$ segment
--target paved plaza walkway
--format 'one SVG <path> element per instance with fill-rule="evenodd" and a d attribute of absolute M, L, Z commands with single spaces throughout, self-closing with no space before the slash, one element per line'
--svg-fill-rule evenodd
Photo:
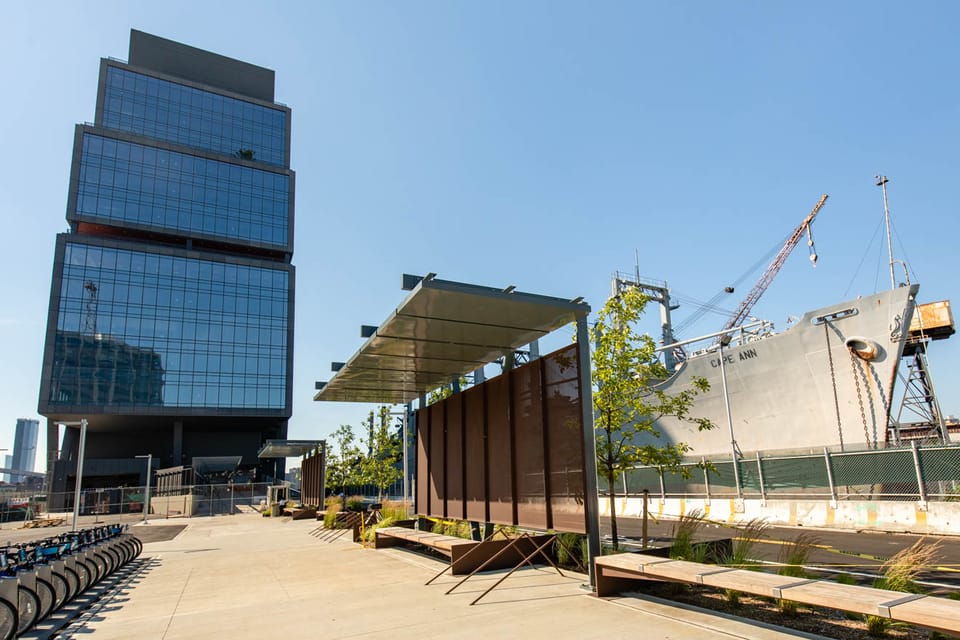
<path fill-rule="evenodd" d="M 474 577 L 450 595 L 443 594 L 457 580 L 446 575 L 427 587 L 423 584 L 445 566 L 441 562 L 400 549 L 370 550 L 342 539 L 329 543 L 310 535 L 318 522 L 240 515 L 161 521 L 131 527 L 131 533 L 165 525 L 187 525 L 170 540 L 145 543 L 143 568 L 63 629 L 57 638 L 131 639 L 229 638 L 233 639 L 366 638 L 600 638 L 641 637 L 646 639 L 714 638 L 764 640 L 813 636 L 766 627 L 749 621 L 674 607 L 657 601 L 638 598 L 598 599 L 581 588 L 587 577 L 580 574 L 559 575 L 552 569 L 520 570 L 473 607 L 468 604 L 503 574 L 499 572 Z"/>

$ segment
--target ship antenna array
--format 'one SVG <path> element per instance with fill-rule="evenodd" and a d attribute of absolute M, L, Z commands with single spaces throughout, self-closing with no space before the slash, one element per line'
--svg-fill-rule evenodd
<path fill-rule="evenodd" d="M 896 288 L 896 284 L 894 270 L 894 261 L 892 248 L 891 227 L 886 186 L 888 179 L 887 177 L 878 175 L 876 184 L 881 187 L 883 196 L 884 216 L 887 238 L 890 276 L 891 280 L 891 288 Z"/>
<path fill-rule="evenodd" d="M 753 307 L 769 286 L 803 235 L 807 236 L 810 249 L 810 259 L 815 267 L 817 256 L 814 247 L 811 225 L 828 198 L 828 194 L 824 194 L 812 210 L 790 236 L 781 249 L 742 302 L 721 331 L 725 331 L 735 328 L 746 318 Z"/>

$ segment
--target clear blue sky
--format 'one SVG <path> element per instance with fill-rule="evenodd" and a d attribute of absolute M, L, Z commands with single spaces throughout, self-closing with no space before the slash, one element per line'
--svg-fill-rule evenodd
<path fill-rule="evenodd" d="M 294 406 L 290 438 L 324 438 L 341 423 L 359 424 L 369 406 L 312 402 L 314 380 L 329 378 L 329 361 L 347 359 L 360 346 L 359 325 L 381 323 L 401 299 L 400 274 L 436 272 L 443 278 L 559 296 L 583 296 L 597 309 L 603 304 L 614 269 L 632 270 L 637 248 L 642 276 L 667 280 L 679 295 L 706 301 L 780 244 L 825 192 L 831 197 L 814 227 L 820 266 L 811 269 L 802 243 L 753 312 L 784 326 L 787 316 L 889 286 L 885 249 L 874 236 L 882 217 L 882 200 L 872 176 L 888 174 L 897 257 L 908 260 L 924 301 L 957 298 L 955 250 L 960 233 L 957 187 L 960 105 L 956 75 L 960 4 L 949 2 L 402 2 L 166 2 L 18 2 L 5 5 L 0 37 L 5 90 L 0 105 L 0 211 L 4 229 L 0 318 L 0 447 L 12 447 L 15 420 L 35 415 L 55 234 L 63 230 L 74 123 L 93 120 L 99 57 L 126 59 L 130 27 L 268 67 L 277 73 L 277 100 L 293 107 L 292 167 L 297 171 L 295 264 L 297 276 Z M 960 337 L 938 344 L 929 359 L 945 413 L 960 413 Z M 719 330 L 724 318 L 708 314 L 695 332 Z M 728 307 L 732 309 L 759 274 L 744 280 Z M 689 304 L 675 313 L 678 322 L 694 310 Z"/>

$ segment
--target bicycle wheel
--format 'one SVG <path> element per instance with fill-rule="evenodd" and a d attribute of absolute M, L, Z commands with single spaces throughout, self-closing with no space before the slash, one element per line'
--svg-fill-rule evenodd
<path fill-rule="evenodd" d="M 69 593 L 65 601 L 71 600 L 81 592 L 81 580 L 80 575 L 77 571 L 70 567 L 65 567 L 65 574 L 69 587 Z"/>
<path fill-rule="evenodd" d="M 97 553 L 88 553 L 88 557 L 85 561 L 86 565 L 91 572 L 91 586 L 97 584 L 106 574 L 106 565 L 102 558 L 98 557 Z"/>
<path fill-rule="evenodd" d="M 78 560 L 75 565 L 75 570 L 79 580 L 79 584 L 78 593 L 83 593 L 92 585 L 92 578 L 91 571 L 87 564 L 81 560 Z"/>
<path fill-rule="evenodd" d="M 108 544 L 103 544 L 100 551 L 108 565 L 107 571 L 107 575 L 112 574 L 120 565 L 119 557 L 113 548 Z"/>
<path fill-rule="evenodd" d="M 47 617 L 53 610 L 56 603 L 56 596 L 55 587 L 45 579 L 37 577 L 36 590 L 39 597 L 39 612 L 37 618 L 37 622 L 41 621 Z"/>
<path fill-rule="evenodd" d="M 55 597 L 54 604 L 52 611 L 57 611 L 69 599 L 71 592 L 71 588 L 66 575 L 54 571 L 51 576 L 51 584 L 53 585 Z"/>
<path fill-rule="evenodd" d="M 20 635 L 29 629 L 36 623 L 39 613 L 40 602 L 38 594 L 33 589 L 20 585 L 18 588 L 18 613 L 19 619 L 17 629 L 17 634 Z"/>
<path fill-rule="evenodd" d="M 135 536 L 130 535 L 130 539 L 133 543 L 135 547 L 135 556 L 133 557 L 138 557 L 142 552 L 142 542 Z"/>
<path fill-rule="evenodd" d="M 18 622 L 18 617 L 17 608 L 5 599 L 0 599 L 0 640 L 11 640 L 17 636 Z"/>

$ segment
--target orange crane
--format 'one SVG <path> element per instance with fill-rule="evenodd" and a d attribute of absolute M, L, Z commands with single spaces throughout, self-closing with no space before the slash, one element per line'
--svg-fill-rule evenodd
<path fill-rule="evenodd" d="M 726 323 L 721 331 L 726 331 L 734 328 L 743 322 L 755 304 L 764 293 L 804 234 L 806 233 L 810 250 L 810 260 L 815 268 L 817 258 L 811 229 L 811 225 L 829 196 L 825 193 L 803 221 L 793 232 L 781 249 L 736 310 L 730 320 Z"/>

